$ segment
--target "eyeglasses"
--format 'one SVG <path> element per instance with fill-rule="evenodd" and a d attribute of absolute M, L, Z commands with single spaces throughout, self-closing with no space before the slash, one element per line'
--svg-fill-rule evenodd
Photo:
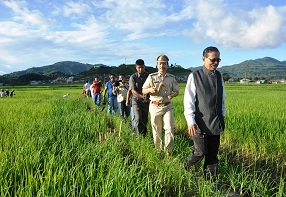
<path fill-rule="evenodd" d="M 217 62 L 215 61 L 220 62 L 222 60 L 220 58 L 216 58 L 210 59 L 212 58 L 206 57 L 213 63 Z"/>

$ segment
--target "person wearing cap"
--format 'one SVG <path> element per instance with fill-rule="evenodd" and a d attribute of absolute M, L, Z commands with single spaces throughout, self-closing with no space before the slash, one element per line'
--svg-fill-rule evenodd
<path fill-rule="evenodd" d="M 132 108 L 134 115 L 135 119 L 134 123 L 135 129 L 135 131 L 145 137 L 147 133 L 147 124 L 148 120 L 149 104 L 148 95 L 142 93 L 142 87 L 147 78 L 149 74 L 145 71 L 145 64 L 143 60 L 142 59 L 138 59 L 135 64 L 136 64 L 136 68 L 137 72 L 131 75 L 129 81 L 129 89 L 131 90 L 132 94 Z"/>
<path fill-rule="evenodd" d="M 178 95 L 179 91 L 179 87 L 174 75 L 169 74 L 167 73 L 169 58 L 165 55 L 159 55 L 156 60 L 158 72 L 153 73 L 149 75 L 143 86 L 143 94 L 150 94 L 150 105 L 149 110 L 151 118 L 151 122 L 154 144 L 157 149 L 162 150 L 162 130 L 164 125 L 165 134 L 164 143 L 165 143 L 164 150 L 168 156 L 174 148 L 174 121 L 173 106 L 171 100 Z"/>
<path fill-rule="evenodd" d="M 224 129 L 224 118 L 226 114 L 225 100 L 226 98 L 222 76 L 219 71 L 216 70 L 221 60 L 219 50 L 215 47 L 210 46 L 204 49 L 202 59 L 204 67 L 191 73 L 188 78 L 184 95 L 184 113 L 188 126 L 188 133 L 190 137 L 192 137 L 194 144 L 191 156 L 187 159 L 188 169 L 192 169 L 196 165 L 200 163 L 204 159 L 204 174 L 206 179 L 211 179 L 215 181 L 217 174 L 218 158 L 217 156 L 220 143 L 220 134 Z"/>

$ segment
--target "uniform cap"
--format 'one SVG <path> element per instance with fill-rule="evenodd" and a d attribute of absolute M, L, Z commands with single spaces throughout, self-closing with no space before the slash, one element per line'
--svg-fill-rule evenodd
<path fill-rule="evenodd" d="M 166 55 L 162 54 L 158 56 L 156 60 L 162 62 L 168 62 L 169 60 L 169 59 Z"/>

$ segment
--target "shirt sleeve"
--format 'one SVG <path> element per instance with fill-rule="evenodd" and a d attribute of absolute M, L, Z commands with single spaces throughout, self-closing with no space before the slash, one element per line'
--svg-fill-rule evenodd
<path fill-rule="evenodd" d="M 135 84 L 134 77 L 132 74 L 129 80 L 129 88 L 130 90 L 134 90 L 135 88 Z"/>
<path fill-rule="evenodd" d="M 150 83 L 151 81 L 151 76 L 149 75 L 144 83 L 142 87 L 142 89 L 146 89 L 151 87 Z"/>
<path fill-rule="evenodd" d="M 225 90 L 223 76 L 222 78 L 222 82 L 223 90 L 222 105 L 222 114 L 225 118 L 226 114 L 226 107 L 225 102 L 226 98 L 226 94 Z"/>
<path fill-rule="evenodd" d="M 188 78 L 184 94 L 184 112 L 185 118 L 187 122 L 188 126 L 191 125 L 196 124 L 195 119 L 195 111 L 196 93 L 196 88 L 195 86 L 193 74 L 191 73 Z"/>
<path fill-rule="evenodd" d="M 112 91 L 113 94 L 115 95 L 119 94 L 119 88 L 117 87 L 115 87 Z"/>
<path fill-rule="evenodd" d="M 180 89 L 178 83 L 175 78 L 174 76 L 174 79 L 172 89 L 173 92 L 179 92 Z"/>

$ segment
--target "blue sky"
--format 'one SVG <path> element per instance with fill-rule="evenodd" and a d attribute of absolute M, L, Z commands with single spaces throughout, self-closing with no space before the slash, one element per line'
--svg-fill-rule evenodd
<path fill-rule="evenodd" d="M 111 66 L 117 66 L 123 63 L 132 64 L 139 58 L 144 59 L 147 66 L 155 66 L 157 54 L 165 54 L 170 58 L 170 63 L 180 65 L 185 68 L 202 66 L 201 58 L 203 49 L 209 46 L 217 46 L 221 52 L 221 61 L 220 66 L 224 66 L 239 63 L 245 60 L 261 58 L 268 56 L 282 61 L 286 60 L 286 0 L 280 0 L 165 0 L 138 0 L 134 1 L 122 0 L 73 0 L 69 1 L 47 0 L 0 0 L 0 75 L 23 70 L 33 67 L 39 67 L 52 64 L 61 61 L 75 61 L 93 64 L 101 63 Z"/>

